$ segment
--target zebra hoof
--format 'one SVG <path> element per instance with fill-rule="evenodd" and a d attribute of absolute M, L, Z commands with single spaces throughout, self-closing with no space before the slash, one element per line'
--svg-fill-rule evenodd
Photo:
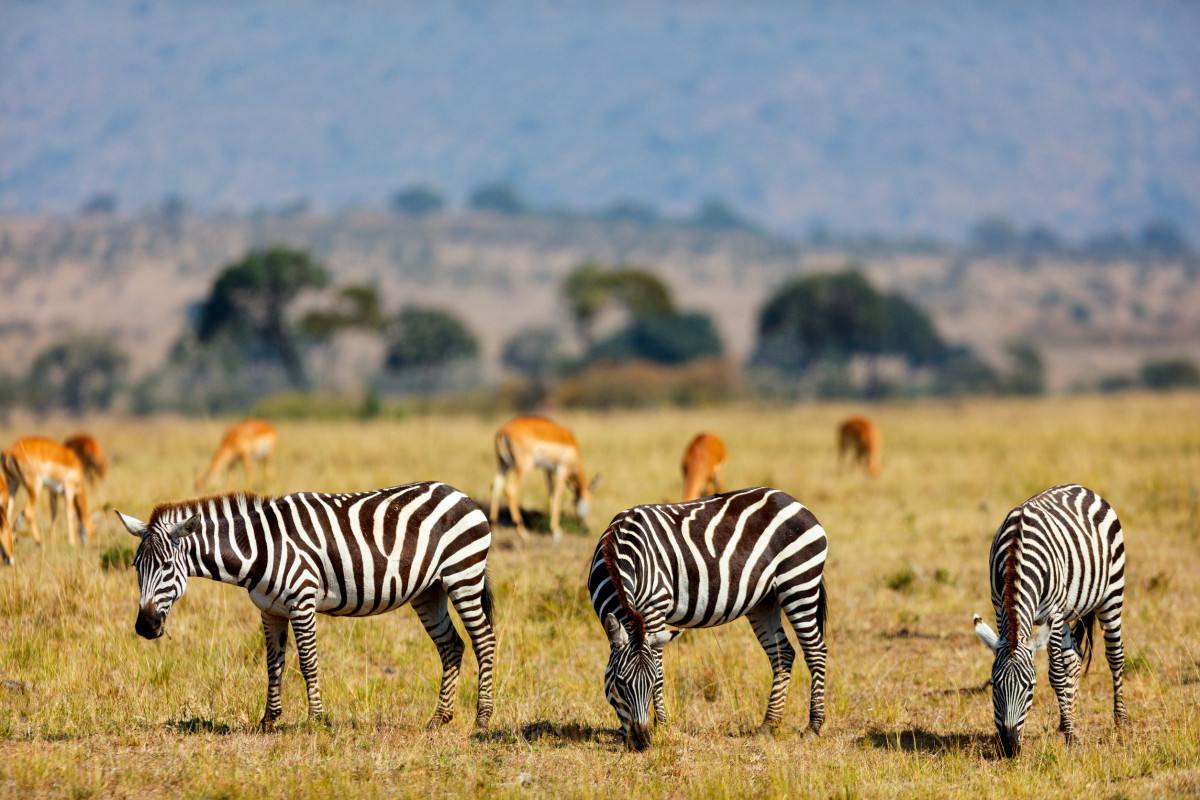
<path fill-rule="evenodd" d="M 255 731 L 261 733 L 268 733 L 273 732 L 276 728 L 277 718 L 265 716 L 255 725 Z"/>
<path fill-rule="evenodd" d="M 452 721 L 452 715 L 435 714 L 428 722 L 425 727 L 426 731 L 433 731 Z"/>
<path fill-rule="evenodd" d="M 821 729 L 823 725 L 823 722 L 812 722 L 809 726 L 806 731 L 806 733 L 819 737 L 821 734 Z"/>
<path fill-rule="evenodd" d="M 756 735 L 767 737 L 774 737 L 778 730 L 778 723 L 763 722 L 755 731 Z"/>
<path fill-rule="evenodd" d="M 318 727 L 327 730 L 331 730 L 333 726 L 332 721 L 329 715 L 323 712 L 318 714 L 311 714 L 308 719 L 308 724 L 313 727 Z"/>

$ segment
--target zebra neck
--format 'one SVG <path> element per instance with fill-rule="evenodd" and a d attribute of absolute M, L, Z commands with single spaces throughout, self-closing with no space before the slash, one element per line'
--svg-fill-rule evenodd
<path fill-rule="evenodd" d="M 263 577 L 263 559 L 259 557 L 264 551 L 266 533 L 257 522 L 258 513 L 268 504 L 260 498 L 232 497 L 227 496 L 202 502 L 191 510 L 200 516 L 201 530 L 188 538 L 185 553 L 185 567 L 190 576 L 201 577 L 249 588 L 259 583 Z"/>
<path fill-rule="evenodd" d="M 650 602 L 655 571 L 653 559 L 647 557 L 639 548 L 631 546 L 631 542 L 619 540 L 615 535 L 602 545 L 602 556 L 618 602 L 615 612 L 619 620 L 628 628 L 639 635 L 648 629 L 652 631 L 661 629 L 664 623 L 664 615 Z"/>

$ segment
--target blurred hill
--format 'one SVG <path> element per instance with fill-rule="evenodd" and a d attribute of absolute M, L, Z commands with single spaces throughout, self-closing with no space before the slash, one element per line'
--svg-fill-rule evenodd
<path fill-rule="evenodd" d="M 1190 3 L 882 3 L 353 4 L 206 4 L 75 0 L 39 3 L 7 2 L 0 7 L 0 212 L 72 211 L 96 192 L 112 192 L 125 209 L 138 210 L 177 194 L 204 211 L 245 211 L 305 197 L 320 211 L 381 204 L 398 185 L 421 180 L 445 187 L 458 199 L 485 180 L 509 180 L 540 204 L 593 209 L 629 196 L 679 215 L 707 196 L 721 197 L 777 231 L 796 235 L 818 220 L 843 230 L 952 236 L 984 213 L 1001 213 L 1023 224 L 1043 220 L 1072 237 L 1164 218 L 1200 240 L 1200 6 Z"/>
<path fill-rule="evenodd" d="M 1093 385 L 1102 377 L 1134 370 L 1148 356 L 1186 354 L 1200 359 L 1200 286 L 1195 261 L 1085 261 L 1069 256 L 985 256 L 943 247 L 806 247 L 750 231 L 712 232 L 682 225 L 611 222 L 585 217 L 443 213 L 420 219 L 394 214 L 358 212 L 333 215 L 227 217 L 177 216 L 0 217 L 0 372 L 23 370 L 39 348 L 69 332 L 102 333 L 128 349 L 137 372 L 160 364 L 220 268 L 254 247 L 278 242 L 307 249 L 328 266 L 335 283 L 363 282 L 377 286 L 390 308 L 407 302 L 443 306 L 458 312 L 482 340 L 485 367 L 495 376 L 502 340 L 524 326 L 549 324 L 570 330 L 559 289 L 564 276 L 582 260 L 647 265 L 669 282 L 681 306 L 711 312 L 732 355 L 741 359 L 752 349 L 758 309 L 769 292 L 795 274 L 836 269 L 855 259 L 875 285 L 900 291 L 931 313 L 947 339 L 967 343 L 998 364 L 1008 341 L 1031 340 L 1046 356 L 1050 388 Z"/>

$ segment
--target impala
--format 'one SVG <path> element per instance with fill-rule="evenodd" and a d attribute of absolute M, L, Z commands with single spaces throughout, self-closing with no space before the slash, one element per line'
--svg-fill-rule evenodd
<path fill-rule="evenodd" d="M 246 419 L 228 428 L 207 469 L 198 474 L 195 481 L 196 490 L 204 488 L 217 474 L 226 470 L 237 460 L 241 463 L 248 479 L 255 461 L 262 463 L 264 472 L 269 469 L 277 438 L 277 431 L 271 423 L 258 419 Z"/>
<path fill-rule="evenodd" d="M 581 523 L 585 524 L 592 493 L 600 480 L 598 475 L 588 484 L 577 442 L 570 430 L 546 418 L 538 416 L 522 416 L 505 423 L 494 436 L 498 470 L 493 482 L 489 517 L 493 524 L 497 522 L 501 492 L 506 493 L 510 514 L 521 539 L 528 539 L 528 534 L 519 509 L 519 488 L 524 475 L 535 468 L 545 471 L 550 495 L 550 522 L 553 539 L 558 540 L 561 536 L 560 518 L 562 495 L 568 483 L 576 498 L 576 513 Z"/>
<path fill-rule="evenodd" d="M 697 499 L 701 496 L 720 493 L 726 459 L 726 449 L 722 440 L 717 435 L 701 432 L 693 438 L 685 451 L 682 463 L 684 486 L 684 502 Z"/>
<path fill-rule="evenodd" d="M 84 465 L 74 450 L 48 438 L 32 436 L 19 439 L 4 452 L 3 464 L 9 487 L 6 515 L 11 520 L 17 493 L 23 488 L 28 498 L 26 508 L 31 532 L 38 545 L 42 542 L 36 514 L 37 501 L 43 487 L 51 491 L 51 501 L 56 510 L 56 494 L 62 494 L 67 504 L 68 541 L 75 545 L 77 520 L 80 527 L 77 535 L 85 544 L 91 536 L 91 521 L 87 509 L 87 503 Z M 51 532 L 54 526 L 52 519 Z"/>
<path fill-rule="evenodd" d="M 870 475 L 876 476 L 880 473 L 881 435 L 875 423 L 863 416 L 854 416 L 845 420 L 840 426 L 838 432 L 839 455 L 840 464 L 848 453 L 854 462 L 865 467 Z"/>

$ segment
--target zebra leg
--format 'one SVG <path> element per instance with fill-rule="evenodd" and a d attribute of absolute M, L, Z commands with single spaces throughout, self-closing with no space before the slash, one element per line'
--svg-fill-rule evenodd
<path fill-rule="evenodd" d="M 818 592 L 824 590 L 819 584 L 810 590 L 798 592 L 785 598 L 780 597 L 780 604 L 791 625 L 800 645 L 811 680 L 809 730 L 818 735 L 825 720 L 825 690 L 827 647 L 817 616 Z"/>
<path fill-rule="evenodd" d="M 265 712 L 258 726 L 263 730 L 269 730 L 282 713 L 281 690 L 281 679 L 285 664 L 286 649 L 288 634 L 288 619 L 263 611 L 262 620 L 264 632 L 268 685 Z"/>
<path fill-rule="evenodd" d="M 316 643 L 316 631 L 315 610 L 309 608 L 295 610 L 290 620 L 296 643 L 301 671 L 305 680 L 308 699 L 308 719 L 326 721 L 318 680 L 318 657 Z"/>
<path fill-rule="evenodd" d="M 426 727 L 432 730 L 453 719 L 455 694 L 464 650 L 464 644 L 453 624 L 447 608 L 447 593 L 441 584 L 437 584 L 413 600 L 412 605 L 426 631 L 437 647 L 442 664 L 443 671 L 437 707 Z"/>
<path fill-rule="evenodd" d="M 747 617 L 759 642 L 770 661 L 773 677 L 773 681 L 765 717 L 761 730 L 770 731 L 777 727 L 781 720 L 791 678 L 791 672 L 796 652 L 788 640 L 782 624 L 779 605 L 773 600 L 763 604 L 747 613 Z"/>
<path fill-rule="evenodd" d="M 1113 679 L 1114 705 L 1114 722 L 1120 728 L 1129 721 L 1123 697 L 1123 674 L 1125 659 L 1122 636 L 1122 619 L 1123 595 L 1119 594 L 1097 614 L 1104 634 L 1106 657 Z"/>
<path fill-rule="evenodd" d="M 486 575 L 482 581 L 454 584 L 448 591 L 452 603 L 468 634 L 479 668 L 476 716 L 475 727 L 481 729 L 488 727 L 493 711 L 493 674 L 496 640 L 490 617 L 490 603 L 485 607 Z"/>
<path fill-rule="evenodd" d="M 1064 735 L 1068 745 L 1075 743 L 1074 726 L 1074 713 L 1075 701 L 1081 669 L 1081 661 L 1073 647 L 1063 647 L 1064 640 L 1068 640 L 1069 627 L 1063 618 L 1047 621 L 1051 628 L 1050 640 L 1047 645 L 1049 666 L 1049 681 L 1055 693 L 1060 713 L 1060 722 L 1059 729 Z"/>
<path fill-rule="evenodd" d="M 664 686 L 664 679 L 661 652 L 656 651 L 657 659 L 655 681 L 653 687 L 653 701 L 655 717 L 655 727 L 669 725 L 669 716 L 666 708 Z"/>

